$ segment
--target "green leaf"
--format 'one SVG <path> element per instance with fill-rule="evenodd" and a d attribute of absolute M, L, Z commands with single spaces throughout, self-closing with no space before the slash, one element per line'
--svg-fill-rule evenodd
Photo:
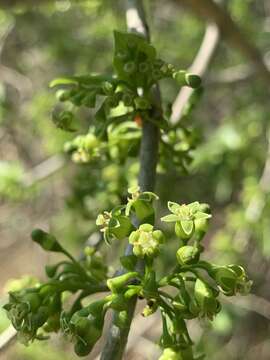
<path fill-rule="evenodd" d="M 117 206 L 114 208 L 113 208 L 111 212 L 112 216 L 117 216 L 121 215 L 121 214 L 125 208 L 127 206 L 123 205 L 119 205 Z"/>
<path fill-rule="evenodd" d="M 118 218 L 112 217 L 109 221 L 108 227 L 111 228 L 116 228 L 120 226 L 120 224 L 118 220 L 116 219 Z"/>
<path fill-rule="evenodd" d="M 76 85 L 78 82 L 76 78 L 77 77 L 60 77 L 62 78 L 57 78 L 51 81 L 49 85 L 50 88 L 52 88 L 56 86 L 63 85 Z"/>

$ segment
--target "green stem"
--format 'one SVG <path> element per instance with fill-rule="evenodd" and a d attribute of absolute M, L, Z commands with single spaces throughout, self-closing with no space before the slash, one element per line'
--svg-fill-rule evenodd
<path fill-rule="evenodd" d="M 159 129 L 154 123 L 147 121 L 143 122 L 142 136 L 140 150 L 140 163 L 139 184 L 141 191 L 153 191 L 155 186 L 156 170 L 158 156 L 159 134 Z M 137 298 L 133 297 L 127 302 L 128 314 L 126 324 L 126 326 L 121 328 L 117 325 L 117 321 L 118 313 L 114 312 L 112 323 L 107 338 L 107 340 L 101 355 L 101 360 L 118 360 L 122 359 L 125 349 L 131 324 L 135 309 Z M 149 36 L 148 27 L 146 23 L 142 0 L 126 0 L 127 8 L 127 23 L 129 31 L 134 31 L 143 35 L 149 40 Z M 155 86 L 152 94 L 154 106 L 153 112 L 151 116 L 156 119 L 161 119 L 161 102 L 159 88 Z M 137 264 L 137 270 L 143 274 L 145 265 L 143 260 L 139 260 Z M 133 253 L 132 246 L 129 244 L 126 249 L 125 255 L 129 255 Z M 123 270 L 119 273 L 119 274 L 123 273 Z"/>

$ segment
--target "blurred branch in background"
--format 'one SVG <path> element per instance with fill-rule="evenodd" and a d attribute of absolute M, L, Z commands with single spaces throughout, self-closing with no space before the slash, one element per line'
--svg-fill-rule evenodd
<path fill-rule="evenodd" d="M 199 50 L 192 64 L 189 69 L 190 72 L 200 75 L 203 78 L 207 71 L 210 63 L 214 55 L 218 45 L 220 37 L 219 29 L 215 23 L 209 23 L 206 28 L 205 34 L 203 39 Z M 186 105 L 194 91 L 192 88 L 186 87 L 182 87 L 177 96 L 172 106 L 172 112 L 170 122 L 174 125 L 181 120 L 182 113 Z"/>
<path fill-rule="evenodd" d="M 245 217 L 248 224 L 250 225 L 258 222 L 262 215 L 265 205 L 266 207 L 267 200 L 266 196 L 262 197 L 258 197 L 258 194 L 255 194 L 251 199 L 245 211 Z M 270 190 L 270 132 L 268 129 L 268 148 L 265 162 L 263 170 L 261 177 L 258 182 L 258 184 L 262 194 L 267 195 Z M 247 244 L 250 242 L 252 235 L 252 231 L 249 225 L 244 229 L 239 229 L 235 234 L 234 241 L 239 241 L 239 238 L 243 243 Z"/>
<path fill-rule="evenodd" d="M 40 181 L 44 180 L 52 175 L 56 172 L 63 168 L 66 163 L 65 159 L 62 155 L 56 154 L 55 154 L 34 167 L 26 173 L 25 173 L 23 181 L 24 185 L 24 186 L 29 187 Z"/>
<path fill-rule="evenodd" d="M 238 49 L 258 68 L 258 72 L 268 84 L 270 80 L 270 73 L 260 52 L 253 44 L 249 42 L 237 25 L 232 19 L 228 12 L 219 5 L 212 0 L 205 0 L 201 1 L 195 0 L 179 0 L 179 2 L 183 4 L 189 8 L 193 11 L 199 16 L 216 23 L 219 28 L 221 35 L 228 43 L 230 45 Z"/>
<path fill-rule="evenodd" d="M 11 324 L 4 332 L 0 334 L 0 351 L 1 353 L 6 350 L 7 347 L 13 344 L 13 341 L 15 341 L 15 338 L 17 334 L 17 332 L 13 326 Z"/>
<path fill-rule="evenodd" d="M 15 88 L 20 94 L 20 96 L 26 97 L 31 93 L 32 89 L 32 83 L 30 79 L 17 71 L 16 70 L 0 64 L 0 77 L 3 82 L 8 84 Z"/>
<path fill-rule="evenodd" d="M 216 85 L 220 85 L 220 86 L 233 84 L 235 83 L 248 81 L 255 77 L 257 73 L 258 69 L 252 66 L 244 64 L 240 64 L 223 70 L 217 73 L 216 73 L 212 76 L 210 75 L 208 80 L 207 78 L 207 84 L 212 85 L 210 86 Z M 270 69 L 270 58 L 268 52 L 264 57 L 267 68 Z"/>

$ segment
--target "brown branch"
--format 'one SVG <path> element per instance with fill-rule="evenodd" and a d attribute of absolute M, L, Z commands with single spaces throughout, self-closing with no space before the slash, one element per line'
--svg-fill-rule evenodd
<path fill-rule="evenodd" d="M 246 64 L 238 64 L 240 65 L 233 66 L 223 70 L 218 73 L 213 75 L 213 76 L 210 74 L 207 80 L 206 84 L 209 85 L 214 86 L 219 85 L 223 86 L 224 85 L 229 85 L 240 82 L 244 82 L 248 81 L 254 77 L 256 76 L 257 72 L 258 69 Z M 270 71 L 270 59 L 268 53 L 264 55 L 264 61 L 269 71 Z"/>
<path fill-rule="evenodd" d="M 232 19 L 228 12 L 219 5 L 212 0 L 178 0 L 179 3 L 183 4 L 189 8 L 195 13 L 199 16 L 203 18 L 216 23 L 219 28 L 221 35 L 228 43 L 230 45 L 241 51 L 258 69 L 258 72 L 261 76 L 264 81 L 267 81 L 268 86 L 270 79 L 270 73 L 259 50 L 247 39 L 238 26 Z"/>
<path fill-rule="evenodd" d="M 188 70 L 199 75 L 203 78 L 207 71 L 210 63 L 214 55 L 218 45 L 220 37 L 219 29 L 215 23 L 209 23 L 206 28 L 206 30 L 199 50 L 192 64 Z M 171 124 L 175 125 L 176 123 L 180 121 L 184 108 L 192 95 L 194 90 L 187 87 L 183 87 L 179 92 L 172 106 L 172 112 L 170 120 Z"/>

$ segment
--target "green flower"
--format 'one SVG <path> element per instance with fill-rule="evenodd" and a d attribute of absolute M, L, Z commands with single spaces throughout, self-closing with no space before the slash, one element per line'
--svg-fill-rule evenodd
<path fill-rule="evenodd" d="M 187 73 L 186 71 L 182 70 L 181 70 L 173 73 L 173 78 L 182 86 L 188 86 L 195 89 L 200 87 L 201 85 L 201 79 L 198 75 L 194 74 Z"/>
<path fill-rule="evenodd" d="M 200 310 L 200 314 L 201 316 L 205 316 L 212 320 L 215 315 L 221 310 L 221 306 L 219 302 L 216 298 L 218 295 L 218 291 L 216 291 L 212 288 L 205 282 L 198 278 L 197 279 L 194 288 L 194 296 L 198 306 Z"/>
<path fill-rule="evenodd" d="M 85 135 L 80 135 L 76 137 L 71 141 L 66 143 L 64 149 L 67 152 L 71 152 L 72 154 L 72 159 L 74 162 L 81 163 L 87 163 L 99 157 L 101 153 L 102 145 L 99 140 L 94 134 L 90 133 L 89 133 Z"/>
<path fill-rule="evenodd" d="M 55 110 L 52 114 L 52 120 L 56 127 L 65 131 L 72 132 L 76 131 L 75 130 L 73 127 L 74 118 L 74 114 L 70 111 L 64 110 L 59 113 L 56 111 Z"/>
<path fill-rule="evenodd" d="M 228 296 L 232 296 L 238 293 L 245 295 L 249 293 L 251 288 L 252 282 L 248 277 L 243 267 L 236 265 L 230 265 L 226 266 L 214 266 L 212 271 L 210 272 L 210 276 L 215 280 L 218 286 L 223 293 Z"/>
<path fill-rule="evenodd" d="M 142 257 L 146 256 L 149 257 L 154 257 L 159 254 L 160 249 L 160 245 L 164 243 L 165 239 L 164 234 L 159 230 L 153 230 L 153 226 L 149 224 L 141 224 L 138 230 L 132 232 L 129 237 L 129 243 L 133 245 L 133 252 L 135 256 Z"/>
<path fill-rule="evenodd" d="M 11 321 L 14 328 L 18 331 L 18 335 L 19 341 L 26 345 L 31 341 L 38 337 L 37 331 L 44 325 L 48 318 L 50 314 L 50 310 L 49 306 L 42 306 L 42 298 L 39 293 L 37 289 L 27 289 L 22 291 L 14 292 L 10 292 L 9 302 L 4 307 L 8 314 L 8 317 Z"/>
<path fill-rule="evenodd" d="M 211 215 L 205 212 L 205 204 L 201 204 L 198 202 L 194 202 L 187 205 L 183 204 L 183 206 L 173 202 L 168 202 L 168 207 L 172 214 L 167 215 L 161 218 L 161 221 L 168 222 L 175 222 L 175 231 L 177 236 L 183 240 L 187 240 L 191 238 L 196 228 L 196 222 L 201 221 L 205 221 L 209 219 Z"/>
<path fill-rule="evenodd" d="M 104 234 L 104 238 L 107 243 L 110 243 L 111 240 L 115 238 L 121 240 L 128 236 L 134 228 L 129 218 L 123 212 L 125 206 L 117 206 L 110 212 L 105 211 L 101 214 L 99 214 L 96 220 L 96 225 L 101 227 L 101 230 Z"/>
<path fill-rule="evenodd" d="M 137 219 L 142 223 L 147 223 L 154 224 L 155 216 L 155 211 L 153 207 L 153 202 L 154 200 L 158 200 L 158 196 L 152 192 L 141 192 L 139 186 L 133 187 L 128 189 L 129 194 L 131 194 L 131 198 L 128 198 L 128 203 L 125 211 L 127 216 L 129 216 L 131 212 L 135 213 Z"/>
<path fill-rule="evenodd" d="M 117 293 L 121 292 L 129 280 L 136 278 L 138 275 L 138 273 L 136 272 L 129 272 L 124 274 L 107 280 L 107 284 L 108 288 L 113 292 L 111 293 Z"/>
<path fill-rule="evenodd" d="M 200 252 L 198 248 L 193 246 L 186 245 L 178 249 L 177 253 L 176 254 L 178 263 L 181 265 L 187 265 L 194 264 L 198 262 L 200 256 Z"/>
<path fill-rule="evenodd" d="M 172 348 L 165 348 L 163 351 L 162 355 L 160 356 L 158 360 L 181 360 L 183 359 L 180 352 L 178 352 Z"/>
<path fill-rule="evenodd" d="M 104 306 L 107 300 L 103 299 L 97 301 L 82 309 L 78 311 L 73 314 L 70 320 L 68 318 L 62 319 L 62 326 L 64 333 L 69 334 L 75 342 L 74 350 L 78 356 L 85 356 L 90 353 L 92 349 L 102 334 L 104 322 L 104 318 L 106 310 Z"/>

